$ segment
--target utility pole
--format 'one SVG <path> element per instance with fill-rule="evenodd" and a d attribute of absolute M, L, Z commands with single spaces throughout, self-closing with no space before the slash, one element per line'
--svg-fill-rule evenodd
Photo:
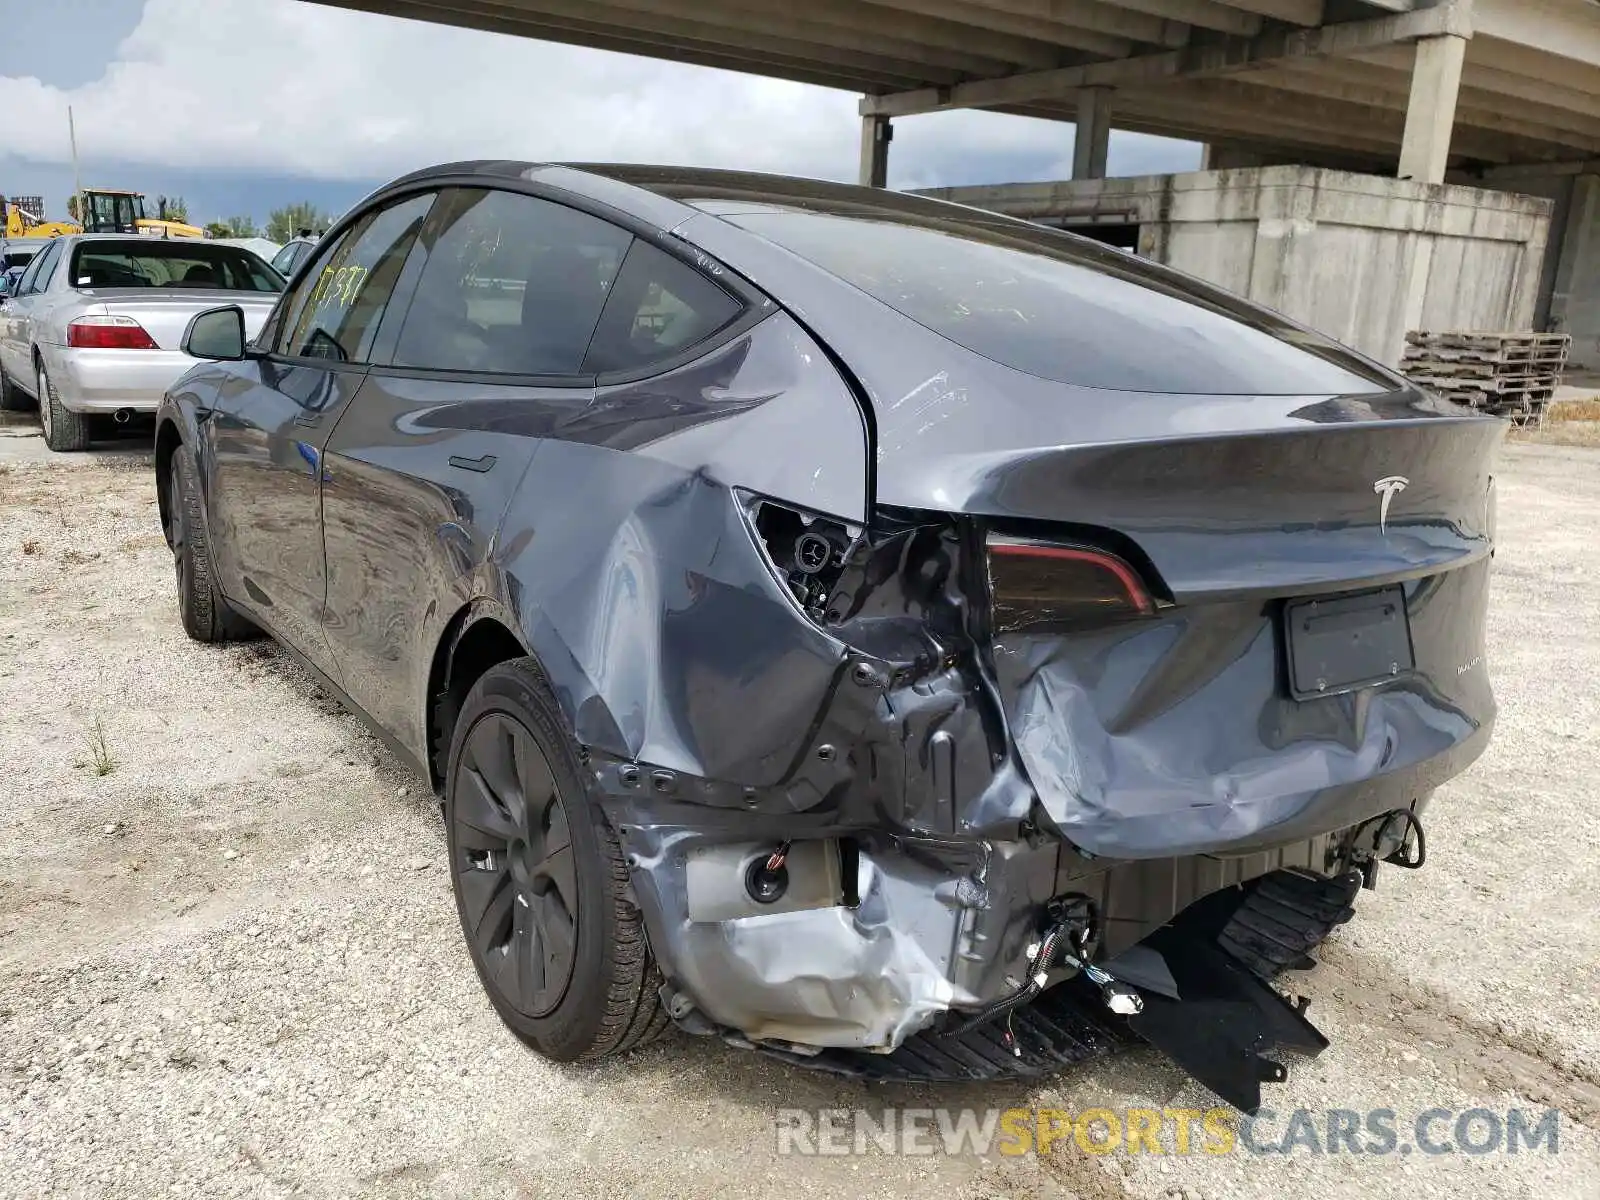
<path fill-rule="evenodd" d="M 72 107 L 69 104 L 68 109 L 70 147 L 73 165 L 75 196 L 78 208 L 78 222 L 81 228 L 88 230 L 88 215 L 85 210 L 85 205 L 81 183 L 75 131 L 75 125 Z"/>

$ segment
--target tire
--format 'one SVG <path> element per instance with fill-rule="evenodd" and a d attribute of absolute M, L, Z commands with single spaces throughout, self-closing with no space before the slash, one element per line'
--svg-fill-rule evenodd
<path fill-rule="evenodd" d="M 86 450 L 90 442 L 89 418 L 86 414 L 74 412 L 62 406 L 55 388 L 50 381 L 42 359 L 37 365 L 37 396 L 46 445 L 53 451 L 64 452 Z"/>
<path fill-rule="evenodd" d="M 0 365 L 0 411 L 30 411 L 35 407 L 35 403 L 19 389 L 15 387 L 6 374 L 2 365 Z"/>
<path fill-rule="evenodd" d="M 576 751 L 548 686 L 533 659 L 517 659 L 490 668 L 469 692 L 453 731 L 448 762 L 445 811 L 452 886 L 463 931 L 475 969 L 496 1013 L 515 1034 L 546 1057 L 563 1062 L 590 1061 L 643 1046 L 659 1037 L 668 1021 L 659 999 L 661 979 L 648 946 L 640 913 L 627 897 L 627 868 L 614 832 L 587 796 Z"/>
<path fill-rule="evenodd" d="M 186 632 L 195 641 L 211 643 L 242 639 L 258 632 L 252 624 L 234 612 L 216 588 L 207 530 L 199 495 L 197 470 L 188 447 L 180 444 L 173 453 L 169 469 L 167 539 L 173 553 L 180 615 Z"/>

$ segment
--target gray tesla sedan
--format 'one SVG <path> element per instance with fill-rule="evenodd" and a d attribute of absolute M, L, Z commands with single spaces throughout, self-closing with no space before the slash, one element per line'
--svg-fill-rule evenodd
<path fill-rule="evenodd" d="M 676 1026 L 830 1070 L 897 1079 L 1032 1076 L 1143 1037 L 1244 1109 L 1282 1072 L 1271 1047 L 1320 1051 L 1324 1039 L 1268 981 L 1301 966 L 1383 867 L 1421 867 L 1428 797 L 1482 752 L 1496 713 L 1483 658 L 1498 422 L 1441 402 L 1323 337 L 1190 278 L 1055 230 L 886 191 L 732 172 L 475 161 L 410 174 L 373 194 L 319 242 L 257 337 L 231 305 L 195 318 L 185 349 L 208 360 L 173 386 L 158 415 L 157 480 L 185 628 L 202 642 L 269 631 L 440 791 L 459 917 L 482 984 L 508 1026 L 549 1057 L 584 1061 L 639 1045 Z"/>
<path fill-rule="evenodd" d="M 154 413 L 167 387 L 195 363 L 178 345 L 191 317 L 224 301 L 238 306 L 252 332 L 260 327 L 284 286 L 283 278 L 256 255 L 239 248 L 199 240 L 83 234 L 50 240 L 37 252 L 0 306 L 0 408 L 37 407 L 46 443 L 53 450 L 82 450 L 90 443 L 92 414 L 105 414 L 122 421 L 137 413 Z"/>

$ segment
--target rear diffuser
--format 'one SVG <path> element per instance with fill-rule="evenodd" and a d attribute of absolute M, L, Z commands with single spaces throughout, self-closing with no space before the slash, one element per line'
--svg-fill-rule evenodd
<path fill-rule="evenodd" d="M 925 1030 L 888 1055 L 832 1049 L 810 1057 L 764 1047 L 765 1051 L 801 1066 L 881 1082 L 975 1082 L 1042 1078 L 1145 1040 L 1230 1104 L 1249 1114 L 1260 1109 L 1260 1083 L 1285 1080 L 1285 1067 L 1262 1052 L 1275 1048 L 1316 1055 L 1329 1045 L 1304 1016 L 1304 1004 L 1291 1004 L 1265 981 L 1284 969 L 1314 966 L 1307 952 L 1349 917 L 1359 877 L 1329 879 L 1279 872 L 1262 881 L 1219 931 L 1205 920 L 1181 917 L 1140 944 L 1161 957 L 1181 999 L 1142 989 L 1143 1012 L 1127 1019 L 1107 1011 L 1096 990 L 1080 977 L 1050 989 L 1032 1003 L 1011 1011 L 1009 1022 L 1003 1017 L 961 1033 Z"/>
<path fill-rule="evenodd" d="M 1234 1107 L 1253 1115 L 1260 1107 L 1262 1082 L 1281 1082 L 1288 1077 L 1284 1066 L 1261 1053 L 1273 1046 L 1316 1055 L 1328 1046 L 1327 1039 L 1306 1020 L 1303 1006 L 1292 1005 L 1248 968 L 1212 943 L 1186 938 L 1179 929 L 1168 927 L 1147 938 L 1145 944 L 1162 955 L 1172 975 L 1182 1000 L 1145 992 L 1143 1011 L 1127 1019 L 1130 1028 Z"/>

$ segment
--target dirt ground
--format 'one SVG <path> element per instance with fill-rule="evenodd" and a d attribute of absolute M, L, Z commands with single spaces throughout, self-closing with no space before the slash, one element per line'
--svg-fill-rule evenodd
<path fill-rule="evenodd" d="M 1085 1154 L 1064 1143 L 1045 1156 L 779 1156 L 772 1124 L 777 1108 L 1212 1106 L 1209 1096 L 1154 1053 L 1130 1053 L 1036 1088 L 866 1089 L 677 1034 L 625 1060 L 585 1069 L 555 1067 L 523 1049 L 494 1019 L 461 945 L 443 864 L 443 831 L 428 790 L 266 642 L 212 649 L 187 642 L 176 618 L 171 564 L 158 529 L 147 443 L 54 457 L 18 423 L 0 429 L 0 1195 L 415 1196 L 905 1196 L 1143 1198 L 1595 1197 L 1600 1194 L 1600 730 L 1600 562 L 1593 522 L 1600 509 L 1600 450 L 1516 443 L 1504 452 L 1489 661 L 1503 709 L 1488 755 L 1439 794 L 1429 816 L 1429 864 L 1418 874 L 1388 869 L 1311 974 L 1295 978 L 1333 1047 L 1266 1090 L 1281 1132 L 1290 1109 L 1394 1109 L 1402 1134 L 1425 1109 L 1559 1110 L 1559 1152 L 1412 1154 Z"/>

